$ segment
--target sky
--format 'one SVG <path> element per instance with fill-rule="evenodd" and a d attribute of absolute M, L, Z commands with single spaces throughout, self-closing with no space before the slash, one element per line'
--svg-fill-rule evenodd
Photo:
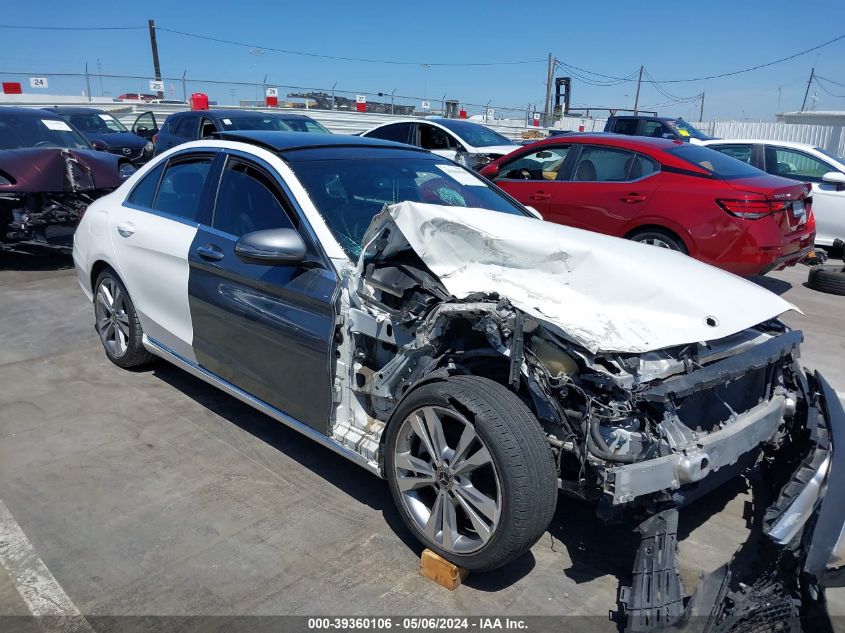
<path fill-rule="evenodd" d="M 249 86 L 189 82 L 186 92 L 203 91 L 222 104 L 259 97 L 265 75 L 268 84 L 344 90 L 350 97 L 359 92 L 394 92 L 414 99 L 397 99 L 397 103 L 416 103 L 425 98 L 438 104 L 443 97 L 469 104 L 470 113 L 489 107 L 543 107 L 548 53 L 569 65 L 616 78 L 636 74 L 641 64 L 655 80 L 692 78 L 729 72 L 781 58 L 845 34 L 845 3 L 841 0 L 806 0 L 799 6 L 792 0 L 745 2 L 718 0 L 686 6 L 676 2 L 555 2 L 406 2 L 360 1 L 278 2 L 218 0 L 105 4 L 42 0 L 5 3 L 0 25 L 52 27 L 143 27 L 117 31 L 24 30 L 0 28 L 0 79 L 21 82 L 29 93 L 28 76 L 52 73 L 83 73 L 87 62 L 90 73 L 149 76 L 153 73 L 147 19 L 155 19 L 162 76 L 253 83 Z M 774 119 L 774 112 L 800 109 L 812 66 L 821 77 L 845 84 L 845 38 L 822 49 L 771 67 L 723 79 L 659 85 L 673 97 L 691 98 L 704 92 L 704 119 Z M 576 71 L 593 82 L 573 78 L 573 104 L 632 108 L 637 81 L 618 82 Z M 663 104 L 659 113 L 697 121 L 701 100 L 667 104 L 670 99 L 646 81 L 641 87 L 640 108 Z M 845 111 L 845 85 L 812 84 L 807 109 Z M 150 91 L 143 79 L 94 79 L 90 79 L 92 94 L 112 96 L 131 91 Z M 50 94 L 81 94 L 85 80 L 48 75 Z M 271 48 L 333 56 L 409 62 L 405 64 L 364 63 L 276 52 Z M 169 29 L 246 43 L 251 46 L 237 46 L 168 33 Z M 182 98 L 182 80 L 165 82 L 167 98 Z M 444 63 L 516 62 L 531 63 L 478 66 L 437 66 Z M 591 85 L 599 82 L 616 83 L 610 86 Z"/>

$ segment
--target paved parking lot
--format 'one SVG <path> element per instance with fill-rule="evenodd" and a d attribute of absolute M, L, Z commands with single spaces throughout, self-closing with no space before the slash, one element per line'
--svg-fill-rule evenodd
<path fill-rule="evenodd" d="M 619 582 L 628 580 L 635 541 L 629 529 L 601 527 L 586 505 L 561 497 L 553 526 L 527 556 L 499 572 L 473 576 L 451 593 L 418 576 L 418 547 L 401 525 L 384 482 L 196 379 L 164 363 L 135 373 L 121 370 L 106 361 L 92 326 L 91 308 L 77 286 L 68 259 L 40 260 L 0 256 L 0 530 L 20 529 L 28 553 L 0 571 L 0 615 L 26 614 L 38 596 L 62 609 L 95 615 L 270 614 L 594 614 L 597 629 L 614 605 Z M 681 513 L 680 560 L 687 583 L 725 562 L 747 535 L 743 511 L 750 497 L 739 482 Z M 800 306 L 806 314 L 787 316 L 789 323 L 805 329 L 804 363 L 822 370 L 836 387 L 845 390 L 843 298 L 819 294 L 803 286 L 808 269 L 800 267 L 766 277 L 761 283 Z M 47 578 L 43 585 L 21 586 L 26 574 Z"/>

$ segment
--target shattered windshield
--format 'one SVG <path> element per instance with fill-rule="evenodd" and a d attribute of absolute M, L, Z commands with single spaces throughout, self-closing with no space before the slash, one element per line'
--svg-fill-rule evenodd
<path fill-rule="evenodd" d="M 68 118 L 72 125 L 83 132 L 104 134 L 125 132 L 128 131 L 126 127 L 116 119 L 110 115 L 105 113 L 84 113 L 80 114 L 72 114 Z"/>
<path fill-rule="evenodd" d="M 57 118 L 33 116 L 27 113 L 26 115 L 8 114 L 0 115 L 0 149 L 49 148 L 92 149 L 87 141 L 64 120 Z"/>
<path fill-rule="evenodd" d="M 469 171 L 448 161 L 428 158 L 393 158 L 341 159 L 292 162 L 291 167 L 306 190 L 310 198 L 347 254 L 355 260 L 360 255 L 363 237 L 373 218 L 384 206 L 406 201 L 410 201 L 450 206 L 482 208 L 514 215 L 526 215 L 522 208 L 513 203 Z"/>

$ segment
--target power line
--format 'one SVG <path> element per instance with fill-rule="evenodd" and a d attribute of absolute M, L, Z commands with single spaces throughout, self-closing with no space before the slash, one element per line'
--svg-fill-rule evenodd
<path fill-rule="evenodd" d="M 816 75 L 814 78 L 815 84 L 819 86 L 824 92 L 830 96 L 837 98 L 845 98 L 845 95 L 836 94 L 832 92 L 820 82 L 818 81 L 819 77 Z"/>
<path fill-rule="evenodd" d="M 809 48 L 772 61 L 741 69 L 727 72 L 698 77 L 679 79 L 661 79 L 657 80 L 653 79 L 651 83 L 658 83 L 662 84 L 671 83 L 681 83 L 702 81 L 716 79 L 733 76 L 757 70 L 785 62 L 815 51 L 845 39 L 845 33 L 834 38 Z M 623 77 L 599 73 L 575 66 L 571 64 L 567 64 L 568 68 L 573 68 L 581 72 L 621 82 L 630 80 L 626 77 Z"/>
<path fill-rule="evenodd" d="M 331 55 L 277 48 L 251 43 L 247 43 L 191 33 L 163 27 L 157 27 L 157 31 L 170 33 L 187 37 L 242 47 L 255 48 L 286 54 L 331 60 L 394 65 L 452 67 L 516 65 L 539 63 L 547 60 L 530 60 L 495 62 L 433 62 L 401 61 L 378 59 L 359 58 Z"/>
<path fill-rule="evenodd" d="M 841 87 L 845 87 L 845 84 L 822 77 L 816 74 L 815 77 L 816 79 L 820 79 L 824 81 Z"/>
<path fill-rule="evenodd" d="M 660 86 L 648 72 L 644 67 L 643 71 L 647 79 L 647 82 L 653 85 L 653 87 L 665 97 L 675 103 L 681 103 L 694 101 L 700 99 L 700 94 L 687 97 L 680 97 L 669 92 Z"/>
<path fill-rule="evenodd" d="M 72 31 L 98 31 L 121 30 L 140 30 L 148 28 L 143 26 L 116 26 L 94 27 L 80 27 L 50 26 L 37 26 L 15 25 L 0 25 L 0 28 L 7 29 L 32 30 L 49 30 Z"/>

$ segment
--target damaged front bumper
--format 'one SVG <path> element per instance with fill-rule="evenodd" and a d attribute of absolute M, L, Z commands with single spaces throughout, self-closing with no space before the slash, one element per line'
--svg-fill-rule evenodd
<path fill-rule="evenodd" d="M 702 633 L 758 631 L 831 631 L 826 607 L 825 588 L 844 585 L 841 566 L 845 561 L 845 412 L 835 392 L 819 373 L 807 376 L 805 388 L 807 397 L 805 444 L 797 459 L 798 464 L 764 512 L 758 512 L 751 536 L 729 563 L 702 578 L 694 593 L 685 603 L 675 560 L 677 541 L 677 509 L 667 510 L 643 522 L 640 527 L 642 542 L 636 558 L 632 585 L 620 591 L 620 602 L 627 619 L 627 631 L 677 631 Z"/>

